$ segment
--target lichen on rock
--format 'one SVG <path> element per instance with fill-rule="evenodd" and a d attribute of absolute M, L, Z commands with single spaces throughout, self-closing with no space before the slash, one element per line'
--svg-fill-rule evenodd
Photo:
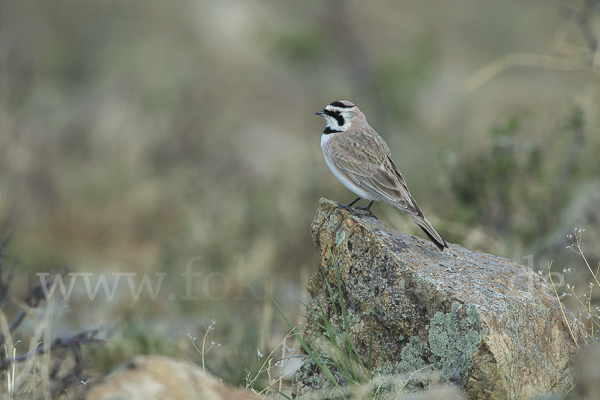
<path fill-rule="evenodd" d="M 454 302 L 449 313 L 437 312 L 431 320 L 428 336 L 428 344 L 433 355 L 429 358 L 430 362 L 436 364 L 442 372 L 443 379 L 449 382 L 460 384 L 469 369 L 471 357 L 475 352 L 484 337 L 481 331 L 481 322 L 476 308 L 471 305 L 466 306 L 465 317 L 461 317 L 459 308 L 464 308 L 462 304 Z"/>

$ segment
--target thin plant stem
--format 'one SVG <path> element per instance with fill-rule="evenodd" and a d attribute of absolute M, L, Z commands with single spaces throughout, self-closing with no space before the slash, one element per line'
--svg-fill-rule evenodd
<path fill-rule="evenodd" d="M 555 285 L 554 284 L 551 272 L 551 268 L 552 262 L 549 262 L 548 265 L 549 278 L 550 278 L 552 288 L 558 301 L 561 311 L 564 320 L 570 333 L 572 338 L 578 349 L 579 349 L 579 345 L 575 337 L 571 328 L 568 320 L 564 311 L 564 308 L 556 289 Z"/>

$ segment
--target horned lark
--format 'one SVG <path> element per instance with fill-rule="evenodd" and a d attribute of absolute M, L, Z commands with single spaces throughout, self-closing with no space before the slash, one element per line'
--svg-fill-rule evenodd
<path fill-rule="evenodd" d="M 369 126 L 363 113 L 352 103 L 348 101 L 334 101 L 316 114 L 326 118 L 327 124 L 321 138 L 321 146 L 326 163 L 338 180 L 346 187 L 360 197 L 342 208 L 350 207 L 361 199 L 371 200 L 369 205 L 360 209 L 369 211 L 374 201 L 383 201 L 405 212 L 425 233 L 435 244 L 441 250 L 448 246 L 446 242 L 425 217 L 410 193 L 402 175 L 392 160 L 390 151 L 386 143 L 374 129 Z"/>

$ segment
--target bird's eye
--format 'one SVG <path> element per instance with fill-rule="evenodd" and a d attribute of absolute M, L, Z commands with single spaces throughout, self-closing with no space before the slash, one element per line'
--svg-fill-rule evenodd
<path fill-rule="evenodd" d="M 336 111 L 333 112 L 337 115 L 340 115 L 341 113 L 341 112 L 336 110 Z"/>

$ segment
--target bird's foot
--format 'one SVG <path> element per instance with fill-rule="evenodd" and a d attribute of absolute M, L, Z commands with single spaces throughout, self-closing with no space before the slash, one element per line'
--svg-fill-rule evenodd
<path fill-rule="evenodd" d="M 368 206 L 364 207 L 356 207 L 357 210 L 367 211 L 372 218 L 378 219 L 373 213 L 370 209 L 374 201 L 371 201 Z"/>
<path fill-rule="evenodd" d="M 355 215 L 357 214 L 356 209 L 351 206 L 350 204 L 346 205 L 344 205 L 338 202 L 337 204 L 337 208 L 345 210 Z"/>
<path fill-rule="evenodd" d="M 356 210 L 367 211 L 371 217 L 377 219 L 377 218 L 372 212 L 370 209 L 374 201 L 371 201 L 368 206 L 364 207 L 352 207 L 355 203 L 359 201 L 361 198 L 359 197 L 350 203 L 346 205 L 344 205 L 338 202 L 337 205 L 338 208 L 345 209 L 355 214 Z"/>
<path fill-rule="evenodd" d="M 338 202 L 338 208 L 340 208 L 353 211 L 352 205 L 353 205 L 360 200 L 360 196 L 350 203 L 346 205 L 344 205 Z"/>
<path fill-rule="evenodd" d="M 367 207 L 357 207 L 355 208 L 356 210 L 367 211 L 369 215 L 369 216 L 373 218 L 378 220 L 378 219 L 371 210 Z"/>

